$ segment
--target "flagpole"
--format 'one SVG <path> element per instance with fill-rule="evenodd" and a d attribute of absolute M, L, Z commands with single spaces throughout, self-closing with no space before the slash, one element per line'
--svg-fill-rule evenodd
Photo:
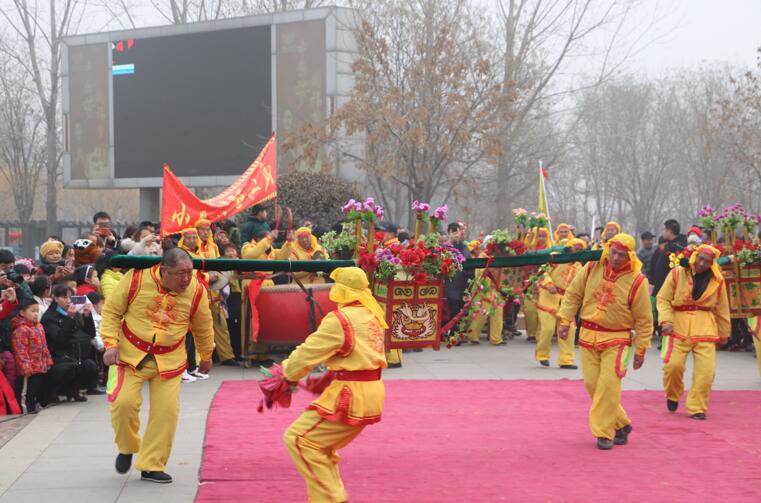
<path fill-rule="evenodd" d="M 545 206 L 546 216 L 547 216 L 550 235 L 550 241 L 554 235 L 553 230 L 549 209 L 549 205 L 548 196 L 546 188 L 544 175 L 543 164 L 542 160 L 540 158 L 539 163 L 539 168 L 540 182 L 542 186 L 542 191 L 544 198 L 545 202 Z"/>

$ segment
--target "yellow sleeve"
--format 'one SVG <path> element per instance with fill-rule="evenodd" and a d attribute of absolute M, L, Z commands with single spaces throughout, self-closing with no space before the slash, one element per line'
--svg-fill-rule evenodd
<path fill-rule="evenodd" d="M 668 275 L 657 295 L 656 302 L 659 324 L 662 325 L 666 323 L 673 323 L 674 313 L 672 303 L 674 298 L 675 290 L 674 284 L 677 279 L 678 269 L 674 268 Z"/>
<path fill-rule="evenodd" d="M 192 335 L 195 343 L 196 348 L 203 361 L 211 360 L 213 351 L 215 347 L 214 341 L 213 320 L 212 315 L 206 293 L 204 291 L 200 304 L 191 318 L 190 322 Z M 196 288 L 203 289 L 203 286 L 196 282 Z"/>
<path fill-rule="evenodd" d="M 115 289 L 118 283 L 111 274 L 105 275 L 101 280 L 100 285 L 100 289 L 101 293 L 105 299 L 109 298 Z"/>
<path fill-rule="evenodd" d="M 543 274 L 539 281 L 539 287 L 548 291 L 550 288 L 555 286 L 552 276 L 553 271 Z"/>
<path fill-rule="evenodd" d="M 635 329 L 636 352 L 640 355 L 644 354 L 647 349 L 651 347 L 651 341 L 653 334 L 653 320 L 652 305 L 649 293 L 649 285 L 648 281 L 645 277 L 639 286 L 631 305 L 631 311 L 634 319 Z"/>
<path fill-rule="evenodd" d="M 102 314 L 102 318 L 100 324 L 100 334 L 104 342 L 105 347 L 109 348 L 118 346 L 122 320 L 128 308 L 128 303 L 129 291 L 133 275 L 135 270 L 131 270 L 126 273 L 109 294 L 106 299 Z"/>
<path fill-rule="evenodd" d="M 290 257 L 291 253 L 291 242 L 287 241 L 281 248 L 274 251 L 274 255 L 276 260 L 286 260 Z"/>
<path fill-rule="evenodd" d="M 723 281 L 719 291 L 720 298 L 714 310 L 714 313 L 716 317 L 719 339 L 728 339 L 731 335 L 731 323 L 730 308 L 728 298 L 727 286 L 725 281 Z"/>
<path fill-rule="evenodd" d="M 339 321 L 335 314 L 329 313 L 322 321 L 316 331 L 308 336 L 305 341 L 294 350 L 287 359 L 282 362 L 283 374 L 288 381 L 294 382 L 309 374 L 314 367 L 332 357 L 344 345 L 344 337 L 343 330 Z"/>
<path fill-rule="evenodd" d="M 567 326 L 573 321 L 582 304 L 584 296 L 584 291 L 586 287 L 587 273 L 587 268 L 591 267 L 593 263 L 590 262 L 581 270 L 576 275 L 566 291 L 557 314 L 560 325 Z"/>
<path fill-rule="evenodd" d="M 261 258 L 267 249 L 271 247 L 272 243 L 272 239 L 268 236 L 255 243 L 250 242 L 244 245 L 241 250 L 241 259 L 256 259 Z"/>

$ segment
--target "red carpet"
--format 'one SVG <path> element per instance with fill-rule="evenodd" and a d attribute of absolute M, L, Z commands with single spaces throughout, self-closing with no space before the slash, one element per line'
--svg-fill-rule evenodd
<path fill-rule="evenodd" d="M 571 502 L 606 501 L 631 502 L 701 501 L 760 502 L 761 494 L 761 391 L 726 391 L 713 393 L 709 421 L 690 420 L 682 409 L 675 414 L 667 413 L 661 391 L 625 391 L 623 402 L 635 426 L 628 445 L 605 452 L 597 450 L 587 427 L 588 398 L 580 381 L 417 381 L 387 381 L 386 411 L 382 423 L 367 427 L 355 442 L 342 451 L 341 471 L 351 503 L 408 502 Z M 260 397 L 256 381 L 225 381 L 215 398 L 209 414 L 197 502 L 306 502 L 306 488 L 281 441 L 283 432 L 309 402 L 307 393 L 297 393 L 292 409 L 256 413 L 256 406 Z"/>

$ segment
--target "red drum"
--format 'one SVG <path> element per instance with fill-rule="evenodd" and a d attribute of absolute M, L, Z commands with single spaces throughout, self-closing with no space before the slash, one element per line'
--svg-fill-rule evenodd
<path fill-rule="evenodd" d="M 296 284 L 262 287 L 257 299 L 256 304 L 259 313 L 260 329 L 258 338 L 259 342 L 298 344 L 304 341 L 309 334 L 313 332 L 312 323 L 310 319 L 310 303 L 305 292 Z M 313 284 L 304 286 L 311 291 L 314 299 L 314 312 L 315 326 L 319 325 L 324 316 L 337 308 L 336 304 L 329 300 L 329 291 L 332 284 Z"/>

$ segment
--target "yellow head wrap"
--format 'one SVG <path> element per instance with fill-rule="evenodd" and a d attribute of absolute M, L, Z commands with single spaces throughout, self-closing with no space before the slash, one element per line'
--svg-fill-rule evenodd
<path fill-rule="evenodd" d="M 564 223 L 560 223 L 554 233 L 555 242 L 558 243 L 562 240 L 559 236 L 559 232 L 563 230 L 568 230 L 569 232 L 568 237 L 564 238 L 565 239 L 569 240 L 574 238 L 574 235 L 569 224 Z"/>
<path fill-rule="evenodd" d="M 178 242 L 178 247 L 185 249 L 191 253 L 195 253 L 198 248 L 195 250 L 189 250 L 185 247 L 184 243 L 184 239 L 186 235 L 194 234 L 198 237 L 198 233 L 195 227 L 183 229 L 180 233 L 181 233 L 181 237 Z"/>
<path fill-rule="evenodd" d="M 43 259 L 49 253 L 54 251 L 58 251 L 58 253 L 62 253 L 64 248 L 64 244 L 59 241 L 55 240 L 49 240 L 45 242 L 40 246 L 40 255 Z"/>
<path fill-rule="evenodd" d="M 568 240 L 567 241 L 566 246 L 573 248 L 573 247 L 577 246 L 581 246 L 582 250 L 584 250 L 587 248 L 587 244 L 585 240 L 577 238 L 572 238 Z"/>
<path fill-rule="evenodd" d="M 477 248 L 481 246 L 481 242 L 478 240 L 472 240 L 474 241 L 470 241 L 467 246 L 470 252 L 471 251 L 472 252 Z"/>
<path fill-rule="evenodd" d="M 721 279 L 723 276 L 719 266 L 716 260 L 721 256 L 721 252 L 716 248 L 708 244 L 704 244 L 697 247 L 692 253 L 689 260 L 689 265 L 692 272 L 695 273 L 695 264 L 700 253 L 712 255 L 714 260 L 711 266 L 711 271 L 717 279 Z"/>
<path fill-rule="evenodd" d="M 310 238 L 310 245 L 311 251 L 321 251 L 318 242 L 317 238 L 312 234 L 312 230 L 307 227 L 301 227 L 296 230 L 295 234 L 296 238 L 304 234 L 308 234 Z M 297 240 L 295 245 L 301 247 Z"/>
<path fill-rule="evenodd" d="M 355 302 L 359 302 L 373 314 L 378 320 L 382 329 L 387 329 L 388 326 L 385 320 L 385 312 L 381 306 L 377 302 L 369 288 L 369 283 L 366 275 L 363 270 L 357 267 L 348 267 L 344 268 L 337 268 L 331 273 L 330 278 L 335 281 L 330 291 L 329 296 L 330 300 L 340 305 L 349 304 Z"/>
<path fill-rule="evenodd" d="M 605 236 L 606 232 L 609 227 L 612 227 L 616 229 L 616 235 L 621 234 L 621 225 L 618 223 L 614 221 L 609 221 L 605 226 L 603 230 L 603 234 L 601 237 L 602 240 L 605 241 Z"/>
<path fill-rule="evenodd" d="M 636 274 L 640 274 L 642 269 L 642 264 L 636 254 L 636 239 L 630 235 L 622 233 L 619 233 L 609 240 L 603 245 L 603 251 L 600 260 L 603 264 L 607 262 L 610 248 L 614 243 L 625 247 L 628 251 L 629 259 L 632 266 L 632 271 Z"/>
<path fill-rule="evenodd" d="M 540 249 L 546 249 L 552 247 L 553 243 L 552 241 L 552 237 L 548 229 L 543 227 L 544 228 L 537 228 L 534 237 L 533 245 L 533 249 L 539 249 L 538 238 L 540 234 L 546 236 L 546 239 L 544 247 Z"/>

